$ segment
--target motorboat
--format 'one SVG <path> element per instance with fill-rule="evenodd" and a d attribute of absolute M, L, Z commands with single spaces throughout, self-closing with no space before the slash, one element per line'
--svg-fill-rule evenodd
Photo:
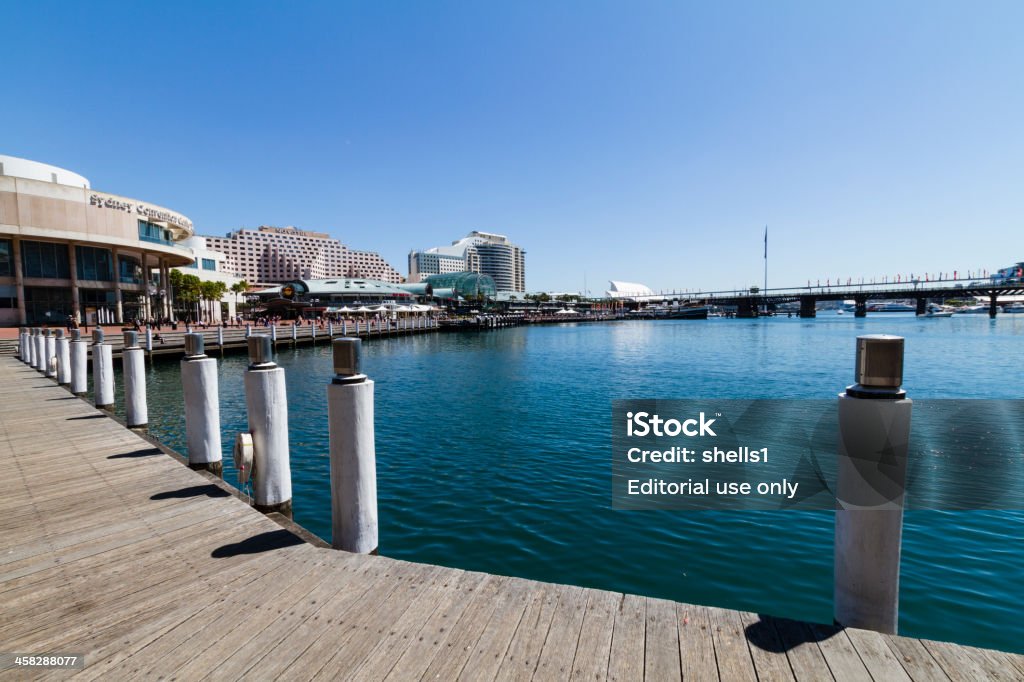
<path fill-rule="evenodd" d="M 875 303 L 869 304 L 867 308 L 867 312 L 916 312 L 917 309 L 915 305 L 905 303 L 890 301 L 881 301 Z"/>

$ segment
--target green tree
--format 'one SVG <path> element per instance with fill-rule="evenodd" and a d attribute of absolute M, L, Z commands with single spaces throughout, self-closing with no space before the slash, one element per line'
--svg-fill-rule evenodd
<path fill-rule="evenodd" d="M 249 285 L 244 279 L 231 285 L 230 290 L 235 294 L 236 304 L 236 311 L 240 310 L 240 305 L 238 299 L 239 295 L 247 293 Z"/>

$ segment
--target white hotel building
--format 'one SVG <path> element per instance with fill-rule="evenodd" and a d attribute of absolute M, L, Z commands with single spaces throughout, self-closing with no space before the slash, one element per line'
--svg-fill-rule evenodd
<path fill-rule="evenodd" d="M 403 282 L 401 274 L 375 252 L 353 250 L 324 233 L 301 230 L 294 227 L 276 227 L 262 226 L 255 230 L 239 229 L 223 237 L 205 236 L 206 248 L 225 254 L 224 268 L 250 283 L 280 283 L 289 281 L 341 277 L 373 279 L 391 283 Z"/>
<path fill-rule="evenodd" d="M 525 292 L 525 250 L 511 243 L 507 236 L 473 230 L 467 237 L 453 242 L 450 246 L 434 247 L 426 250 L 410 252 L 408 259 L 409 273 L 409 282 L 414 283 L 421 281 L 430 275 L 469 271 L 489 275 L 493 278 L 498 291 Z"/>

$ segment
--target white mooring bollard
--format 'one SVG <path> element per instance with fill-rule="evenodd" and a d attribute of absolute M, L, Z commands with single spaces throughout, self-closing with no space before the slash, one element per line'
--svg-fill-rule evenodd
<path fill-rule="evenodd" d="M 272 360 L 272 339 L 265 336 L 255 335 L 248 340 L 249 366 L 244 377 L 249 430 L 253 446 L 253 475 L 254 505 L 257 510 L 265 512 L 279 512 L 291 517 L 292 499 L 288 431 L 288 412 L 284 369 L 277 366 Z"/>
<path fill-rule="evenodd" d="M 92 362 L 94 390 L 94 402 L 96 407 L 102 409 L 112 409 L 114 405 L 114 382 L 112 348 L 110 344 L 104 343 L 104 333 L 102 329 L 93 329 Z"/>
<path fill-rule="evenodd" d="M 87 392 L 88 366 L 88 345 L 86 341 L 81 339 L 81 331 L 75 328 L 72 332 L 72 338 L 69 345 L 71 374 L 71 392 L 77 396 L 85 396 Z"/>
<path fill-rule="evenodd" d="M 180 364 L 186 423 L 186 444 L 188 452 L 188 467 L 197 470 L 206 470 L 221 476 L 223 471 L 219 406 L 219 389 L 216 360 L 204 354 L 204 340 L 202 334 L 188 334 L 184 337 L 185 355 Z"/>
<path fill-rule="evenodd" d="M 218 349 L 222 351 L 224 344 L 224 330 L 223 325 L 219 325 L 217 329 L 218 345 Z"/>
<path fill-rule="evenodd" d="M 57 330 L 56 335 L 57 379 L 59 385 L 66 385 L 70 383 L 71 377 L 69 340 L 65 335 L 63 330 Z"/>
<path fill-rule="evenodd" d="M 44 369 L 43 359 L 45 354 L 45 339 L 42 328 L 37 328 L 34 340 L 33 359 L 33 367 L 38 371 L 42 372 Z"/>
<path fill-rule="evenodd" d="M 25 361 L 29 366 L 34 368 L 35 328 L 29 327 L 26 332 L 26 354 Z"/>
<path fill-rule="evenodd" d="M 329 322 L 328 325 L 328 330 L 329 338 L 333 338 L 334 334 L 333 322 Z"/>
<path fill-rule="evenodd" d="M 44 374 L 48 377 L 55 378 L 57 373 L 56 370 L 56 337 L 53 330 L 45 329 L 44 344 L 45 351 L 44 354 Z"/>
<path fill-rule="evenodd" d="M 839 625 L 896 634 L 898 625 L 899 573 L 906 473 L 912 402 L 900 388 L 902 381 L 904 338 L 886 335 L 868 335 L 857 338 L 856 383 L 839 396 L 839 445 L 834 551 L 834 618 Z"/>
<path fill-rule="evenodd" d="M 252 329 L 251 324 L 246 324 L 245 331 L 245 338 L 248 339 L 252 334 Z"/>
<path fill-rule="evenodd" d="M 291 331 L 291 336 L 293 343 L 294 346 L 297 340 L 297 324 L 293 323 Z"/>
<path fill-rule="evenodd" d="M 124 347 L 122 351 L 122 359 L 126 421 L 129 428 L 142 428 L 148 425 L 148 415 L 145 368 L 145 354 L 143 350 L 138 344 L 138 333 L 133 331 L 125 331 L 124 336 Z"/>
<path fill-rule="evenodd" d="M 328 396 L 330 471 L 332 498 L 332 546 L 337 549 L 358 553 L 375 553 L 378 547 L 378 526 L 374 420 L 374 382 L 360 373 L 361 341 L 357 339 L 338 339 L 333 342 L 334 377 L 327 388 Z"/>
<path fill-rule="evenodd" d="M 152 354 L 153 344 L 153 337 L 152 328 L 149 326 L 146 327 L 145 342 L 145 350 L 147 354 Z"/>
<path fill-rule="evenodd" d="M 26 328 L 20 326 L 19 331 L 18 342 L 18 357 L 23 363 L 26 362 L 26 345 L 25 340 L 26 332 Z"/>

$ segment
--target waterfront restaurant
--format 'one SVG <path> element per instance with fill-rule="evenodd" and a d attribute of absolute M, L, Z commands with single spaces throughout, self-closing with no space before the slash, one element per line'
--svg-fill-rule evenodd
<path fill-rule="evenodd" d="M 171 292 L 168 283 L 168 269 L 193 263 L 191 251 L 179 243 L 194 235 L 191 221 L 182 214 L 148 202 L 93 190 L 85 177 L 64 169 L 15 157 L 0 155 L 0 326 L 41 325 L 64 326 L 70 314 L 82 324 L 122 324 L 151 317 L 171 317 Z"/>
<path fill-rule="evenodd" d="M 349 278 L 292 280 L 282 285 L 255 292 L 249 296 L 261 302 L 267 314 L 290 318 L 294 316 L 318 316 L 322 314 L 343 314 L 368 311 L 357 309 L 386 304 L 412 305 L 416 303 L 418 297 L 429 297 L 432 292 L 428 284 L 394 284 L 377 280 Z"/>

